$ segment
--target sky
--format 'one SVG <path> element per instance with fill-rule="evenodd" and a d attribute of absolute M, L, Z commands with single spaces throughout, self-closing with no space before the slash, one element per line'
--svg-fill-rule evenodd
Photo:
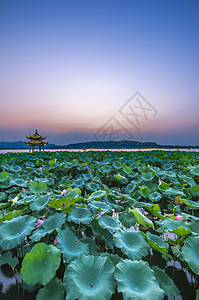
<path fill-rule="evenodd" d="M 47 136 L 47 141 L 58 145 L 95 140 L 121 140 L 152 141 L 162 144 L 199 145 L 199 0 L 193 0 L 92 0 L 0 0 L 0 141 L 23 141 L 37 129 L 40 134 Z"/>

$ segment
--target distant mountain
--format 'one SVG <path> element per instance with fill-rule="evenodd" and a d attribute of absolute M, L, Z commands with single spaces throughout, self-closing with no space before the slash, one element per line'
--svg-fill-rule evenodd
<path fill-rule="evenodd" d="M 182 149 L 193 148 L 199 148 L 199 146 L 189 146 L 169 145 L 160 145 L 154 142 L 146 142 L 132 141 L 124 140 L 122 141 L 95 141 L 79 143 L 71 144 L 64 146 L 68 149 L 135 149 L 158 148 L 163 148 L 170 149 L 168 148 L 174 149 L 178 148 Z"/>
<path fill-rule="evenodd" d="M 140 149 L 154 148 L 161 149 L 159 148 L 170 149 L 178 149 L 176 148 L 185 149 L 190 148 L 195 149 L 199 148 L 199 146 L 190 146 L 168 145 L 160 145 L 154 142 L 146 142 L 132 141 L 125 140 L 121 141 L 96 141 L 77 143 L 70 144 L 61 146 L 50 143 L 45 146 L 45 149 Z M 21 141 L 13 142 L 2 142 L 4 141 L 0 142 L 0 149 L 28 149 L 29 147 L 25 143 Z"/>

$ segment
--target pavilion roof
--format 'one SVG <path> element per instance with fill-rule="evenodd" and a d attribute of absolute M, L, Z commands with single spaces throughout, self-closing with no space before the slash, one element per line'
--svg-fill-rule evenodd
<path fill-rule="evenodd" d="M 33 134 L 35 135 L 29 136 L 25 136 L 29 139 L 34 140 L 42 140 L 47 138 L 45 137 L 44 137 L 38 134 L 37 129 L 35 133 Z"/>

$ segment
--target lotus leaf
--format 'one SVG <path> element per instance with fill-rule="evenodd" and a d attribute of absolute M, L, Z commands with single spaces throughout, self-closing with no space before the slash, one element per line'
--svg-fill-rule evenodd
<path fill-rule="evenodd" d="M 120 225 L 116 218 L 114 217 L 109 216 L 104 214 L 104 215 L 101 216 L 99 220 L 99 224 L 103 229 L 107 229 L 112 232 L 114 232 L 121 229 Z"/>
<path fill-rule="evenodd" d="M 68 262 L 69 262 L 82 254 L 88 254 L 89 249 L 88 244 L 82 243 L 78 238 L 73 232 L 71 229 L 67 228 L 58 233 L 58 242 L 57 246 L 63 254 L 64 259 Z"/>
<path fill-rule="evenodd" d="M 100 199 L 104 196 L 106 195 L 106 191 L 100 190 L 98 191 L 97 191 L 91 194 L 91 198 L 96 199 Z"/>
<path fill-rule="evenodd" d="M 0 266 L 5 264 L 9 264 L 11 268 L 13 268 L 14 269 L 18 263 L 19 262 L 17 258 L 18 257 L 12 257 L 12 256 L 11 252 L 7 252 L 5 253 L 1 256 L 0 257 Z"/>
<path fill-rule="evenodd" d="M 147 241 L 152 248 L 156 250 L 157 250 L 162 253 L 166 253 L 169 245 L 159 236 L 155 235 L 148 231 L 147 234 L 143 234 L 147 240 Z"/>
<path fill-rule="evenodd" d="M 136 188 L 136 184 L 134 183 L 130 183 L 126 186 L 125 191 L 125 193 L 131 194 L 135 189 Z"/>
<path fill-rule="evenodd" d="M 190 233 L 191 232 L 188 227 L 185 223 L 186 222 L 180 221 L 175 221 L 171 219 L 166 219 L 161 222 L 158 222 L 162 227 L 166 227 L 169 231 L 173 232 L 179 236 L 184 236 Z"/>
<path fill-rule="evenodd" d="M 192 174 L 196 176 L 199 176 L 199 166 L 194 167 L 191 171 L 191 175 Z"/>
<path fill-rule="evenodd" d="M 119 219 L 123 226 L 127 228 L 129 228 L 135 225 L 136 224 L 136 220 L 134 214 L 127 208 L 125 211 L 119 214 Z"/>
<path fill-rule="evenodd" d="M 23 279 L 27 284 L 31 284 L 32 285 L 38 283 L 45 285 L 54 277 L 59 266 L 60 265 L 61 257 L 59 250 L 54 246 L 52 245 L 47 245 L 43 243 L 37 243 L 31 250 L 30 252 L 26 254 L 22 264 L 21 274 Z"/>
<path fill-rule="evenodd" d="M 119 181 L 127 181 L 127 178 L 123 176 L 118 173 L 119 174 L 114 175 L 114 178 L 118 180 Z"/>
<path fill-rule="evenodd" d="M 62 210 L 68 213 L 68 212 L 74 208 L 75 204 L 76 201 L 78 201 L 74 198 L 64 198 L 58 199 L 54 198 L 53 200 L 48 203 L 48 206 L 52 207 L 59 210 Z"/>
<path fill-rule="evenodd" d="M 7 220 L 10 220 L 19 216 L 22 214 L 22 210 L 15 210 L 11 211 L 7 214 L 0 218 L 0 222 Z"/>
<path fill-rule="evenodd" d="M 176 296 L 180 294 L 180 292 L 176 286 L 173 281 L 163 270 L 156 266 L 153 266 L 152 269 L 154 272 L 156 278 L 162 290 L 163 289 L 165 293 L 166 294 L 167 294 L 171 296 Z"/>
<path fill-rule="evenodd" d="M 87 187 L 85 188 L 92 192 L 94 192 L 98 190 L 99 190 L 100 185 L 94 182 L 91 182 L 87 183 L 85 187 Z"/>
<path fill-rule="evenodd" d="M 6 199 L 7 197 L 7 196 L 4 192 L 0 192 L 0 201 L 2 201 Z"/>
<path fill-rule="evenodd" d="M 75 207 L 68 215 L 68 216 L 67 220 L 70 222 L 72 221 L 77 224 L 81 223 L 84 224 L 90 224 L 90 223 L 92 220 L 92 215 L 89 209 L 82 207 Z"/>
<path fill-rule="evenodd" d="M 64 213 L 60 213 L 56 212 L 55 214 L 51 216 L 47 219 L 44 222 L 39 228 L 35 230 L 31 237 L 31 240 L 34 242 L 38 241 L 47 234 L 49 234 L 53 232 L 55 229 L 58 233 L 60 231 L 63 224 L 64 224 L 66 217 L 66 216 Z"/>
<path fill-rule="evenodd" d="M 114 272 L 114 267 L 112 263 L 106 257 L 96 256 L 90 256 L 83 255 L 71 262 L 68 266 L 65 272 L 64 279 L 64 285 L 66 292 L 66 300 L 72 300 L 76 299 L 81 300 L 92 300 L 101 299 L 106 300 L 110 299 L 115 290 L 115 282 L 113 274 Z"/>
<path fill-rule="evenodd" d="M 145 181 L 149 181 L 153 180 L 154 176 L 153 173 L 149 172 L 144 172 L 141 176 L 142 180 Z"/>
<path fill-rule="evenodd" d="M 182 248 L 182 254 L 184 259 L 189 265 L 192 270 L 195 274 L 199 275 L 199 250 L 198 252 L 199 246 L 199 236 L 193 237 L 189 236 L 186 241 L 186 243 Z"/>
<path fill-rule="evenodd" d="M 52 278 L 51 280 L 46 286 L 39 290 L 38 294 L 37 295 L 36 300 L 42 300 L 46 299 L 51 300 L 63 300 L 64 296 L 64 289 L 62 283 L 62 281 L 55 277 L 56 278 Z"/>
<path fill-rule="evenodd" d="M 83 178 L 79 178 L 75 180 L 73 180 L 73 184 L 74 186 L 79 188 L 83 188 L 85 184 L 85 180 Z"/>
<path fill-rule="evenodd" d="M 149 267 L 148 263 L 143 261 L 131 261 L 126 259 L 122 261 L 117 264 L 115 274 L 115 278 L 118 283 L 118 292 L 122 292 L 124 300 L 129 300 L 133 299 L 140 300 L 160 300 L 164 298 L 164 292 L 159 286 L 154 275 L 154 273 Z"/>
<path fill-rule="evenodd" d="M 140 189 L 140 193 L 142 197 L 147 198 L 148 198 L 150 193 L 150 189 L 146 186 L 146 187 Z"/>
<path fill-rule="evenodd" d="M 116 169 L 121 169 L 122 167 L 122 163 L 117 161 L 113 162 L 113 167 Z"/>
<path fill-rule="evenodd" d="M 87 207 L 91 208 L 91 209 L 95 214 L 97 210 L 98 212 L 99 210 L 107 213 L 110 212 L 111 208 L 110 205 L 109 205 L 104 202 L 93 201 L 87 205 L 89 206 Z"/>
<path fill-rule="evenodd" d="M 140 210 L 136 208 L 135 207 L 132 211 L 134 214 L 137 222 L 142 225 L 147 225 L 152 227 L 153 229 L 154 227 L 153 222 L 142 214 Z"/>
<path fill-rule="evenodd" d="M 116 247 L 120 248 L 122 252 L 128 256 L 128 258 L 134 260 L 138 260 L 147 255 L 150 247 L 143 237 L 141 232 L 135 231 L 134 232 L 130 231 L 124 231 L 124 230 L 118 232 L 114 234 L 113 238 L 114 244 L 115 242 Z"/>
<path fill-rule="evenodd" d="M 193 197 L 198 197 L 199 195 L 199 185 L 193 185 L 195 186 L 191 186 L 190 191 Z"/>
<path fill-rule="evenodd" d="M 5 171 L 4 171 L 0 173 L 0 182 L 4 182 L 9 178 L 9 174 Z"/>
<path fill-rule="evenodd" d="M 120 257 L 116 254 L 111 254 L 107 252 L 105 252 L 101 254 L 102 258 L 103 256 L 108 258 L 114 265 L 115 266 L 122 260 L 121 257 Z"/>
<path fill-rule="evenodd" d="M 127 174 L 131 174 L 132 173 L 132 169 L 129 167 L 125 165 L 123 167 L 123 171 Z"/>
<path fill-rule="evenodd" d="M 149 194 L 149 199 L 153 202 L 157 202 L 161 200 L 162 199 L 162 195 L 158 192 L 156 191 Z"/>
<path fill-rule="evenodd" d="M 49 201 L 50 197 L 45 195 L 41 196 L 37 196 L 39 197 L 35 198 L 35 200 L 30 203 L 30 208 L 35 211 L 37 210 L 41 210 L 46 207 Z"/>
<path fill-rule="evenodd" d="M 36 226 L 36 220 L 34 217 L 25 215 L 27 216 L 19 216 L 8 221 L 5 221 L 0 224 L 0 247 L 4 250 L 8 250 L 13 248 L 24 241 L 25 237 L 31 233 L 32 231 Z"/>
<path fill-rule="evenodd" d="M 30 186 L 29 188 L 31 191 L 32 192 L 35 194 L 39 194 L 44 192 L 46 190 L 47 186 L 45 182 L 33 182 Z"/>

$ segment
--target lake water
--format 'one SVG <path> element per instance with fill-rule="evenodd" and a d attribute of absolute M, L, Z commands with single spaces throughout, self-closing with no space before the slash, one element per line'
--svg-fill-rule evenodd
<path fill-rule="evenodd" d="M 87 150 L 81 149 L 46 149 L 45 152 L 51 151 L 49 152 L 63 151 L 72 152 L 76 152 L 101 151 L 125 151 L 129 152 L 144 151 L 158 151 L 156 150 L 163 151 L 178 151 L 195 152 L 199 152 L 199 148 L 195 149 L 163 149 L 165 148 L 159 149 L 154 148 L 151 148 L 147 149 L 85 149 Z M 4 153 L 4 154 L 9 152 L 16 153 L 20 152 L 24 153 L 28 153 L 30 151 L 27 149 L 2 149 L 1 151 L 0 149 L 0 153 Z M 38 152 L 39 152 L 37 148 L 36 150 Z"/>

